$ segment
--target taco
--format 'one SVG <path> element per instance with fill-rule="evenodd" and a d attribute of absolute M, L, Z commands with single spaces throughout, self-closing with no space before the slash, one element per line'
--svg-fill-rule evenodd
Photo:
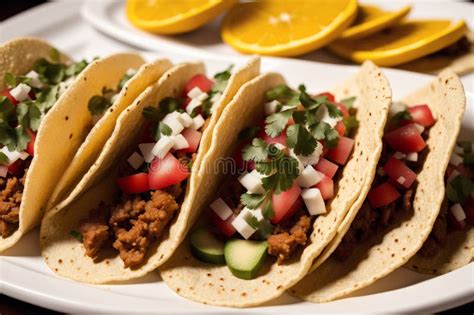
<path fill-rule="evenodd" d="M 33 38 L 19 38 L 3 44 L 0 48 L 0 108 L 1 112 L 0 121 L 1 136 L 0 141 L 0 252 L 17 242 L 22 235 L 38 224 L 47 206 L 47 202 L 55 187 L 61 188 L 61 184 L 57 184 L 75 155 L 81 157 L 76 152 L 83 142 L 88 145 L 93 141 L 100 142 L 109 135 L 103 132 L 93 135 L 94 140 L 90 140 L 90 130 L 99 117 L 93 118 L 88 109 L 88 105 L 93 95 L 100 92 L 103 87 L 110 88 L 117 86 L 128 69 L 138 69 L 144 62 L 142 58 L 134 54 L 118 54 L 89 63 L 85 60 L 74 62 L 43 41 Z M 124 107 L 123 102 L 129 102 L 133 93 L 127 96 L 120 95 L 110 107 L 110 111 L 121 111 Z M 107 113 L 96 125 L 96 127 L 114 123 L 114 115 Z M 130 87 L 135 86 L 136 82 L 132 79 L 124 85 Z M 80 174 L 70 174 L 75 177 Z"/>
<path fill-rule="evenodd" d="M 366 189 L 370 189 L 367 199 L 360 208 L 352 208 L 345 218 L 336 236 L 325 250 L 314 262 L 311 273 L 295 286 L 289 290 L 290 294 L 311 302 L 324 302 L 336 299 L 369 285 L 405 264 L 421 247 L 428 236 L 438 215 L 444 196 L 444 174 L 449 162 L 460 128 L 466 101 L 461 81 L 453 71 L 445 70 L 433 82 L 407 97 L 400 103 L 396 103 L 391 106 L 391 116 L 385 129 L 383 153 L 377 167 L 377 175 L 373 181 L 365 183 Z"/>
<path fill-rule="evenodd" d="M 446 194 L 441 206 L 440 212 L 436 219 L 429 237 L 415 256 L 407 263 L 407 267 L 417 272 L 431 274 L 443 274 L 464 266 L 473 261 L 474 255 L 474 183 L 473 179 L 474 171 L 474 144 L 469 141 L 459 141 L 456 146 L 445 174 Z"/>
<path fill-rule="evenodd" d="M 264 74 L 245 84 L 231 104 L 227 107 L 217 125 L 211 146 L 199 170 L 204 184 L 199 189 L 216 191 L 206 201 L 205 208 L 194 226 L 190 227 L 189 239 L 181 244 L 168 262 L 159 268 L 162 277 L 169 287 L 182 296 L 201 303 L 239 307 L 246 307 L 261 304 L 282 294 L 306 274 L 313 260 L 336 234 L 340 222 L 360 193 L 364 183 L 373 176 L 382 145 L 382 133 L 391 100 L 391 91 L 387 81 L 379 69 L 372 62 L 366 62 L 354 77 L 338 89 L 350 94 L 342 98 L 340 93 L 332 94 L 328 92 L 310 95 L 302 84 L 297 90 L 288 87 L 281 75 L 273 73 Z M 226 161 L 237 162 L 230 166 Z"/>
<path fill-rule="evenodd" d="M 197 173 L 213 134 L 214 126 L 226 105 L 231 101 L 242 84 L 258 75 L 260 58 L 252 58 L 240 69 L 228 69 L 215 75 L 213 81 L 207 77 L 202 63 L 185 63 L 172 68 L 138 97 L 132 105 L 123 112 L 117 121 L 113 134 L 104 146 L 101 154 L 68 197 L 45 216 L 40 230 L 42 254 L 49 267 L 61 276 L 84 282 L 99 283 L 132 279 L 152 271 L 169 258 L 184 237 L 186 227 L 192 213 L 209 191 L 196 195 L 196 188 L 204 183 Z"/>

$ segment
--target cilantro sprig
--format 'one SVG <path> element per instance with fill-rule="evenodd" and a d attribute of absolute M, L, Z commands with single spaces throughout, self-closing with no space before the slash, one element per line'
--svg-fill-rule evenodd
<path fill-rule="evenodd" d="M 158 108 L 150 106 L 143 109 L 142 115 L 147 119 L 151 121 L 154 125 L 151 132 L 154 137 L 155 141 L 158 141 L 162 135 L 169 136 L 173 133 L 171 127 L 160 121 L 168 114 L 175 111 L 182 112 L 184 111 L 181 107 L 182 101 L 179 99 L 171 97 L 167 97 L 160 101 Z"/>
<path fill-rule="evenodd" d="M 469 197 L 474 190 L 474 182 L 470 179 L 462 175 L 458 175 L 446 185 L 446 194 L 449 200 L 455 203 L 459 203 L 463 204 Z"/>

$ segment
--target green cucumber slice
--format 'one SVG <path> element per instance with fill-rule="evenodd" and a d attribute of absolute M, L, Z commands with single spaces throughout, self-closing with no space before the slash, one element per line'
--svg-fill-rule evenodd
<path fill-rule="evenodd" d="M 198 259 L 204 262 L 215 264 L 225 264 L 224 251 L 224 242 L 217 239 L 215 237 L 206 227 L 202 227 L 197 229 L 191 234 L 190 238 L 191 250 L 193 255 Z"/>
<path fill-rule="evenodd" d="M 267 254 L 267 248 L 268 246 L 266 241 L 256 241 L 237 239 L 226 241 L 224 252 L 226 263 L 233 275 L 239 278 L 249 280 L 255 278 L 266 258 Z"/>

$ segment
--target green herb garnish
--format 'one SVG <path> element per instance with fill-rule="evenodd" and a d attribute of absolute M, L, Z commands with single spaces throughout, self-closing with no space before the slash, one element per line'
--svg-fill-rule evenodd
<path fill-rule="evenodd" d="M 111 101 L 105 97 L 101 95 L 95 95 L 89 100 L 88 104 L 88 108 L 92 115 L 96 116 L 101 115 L 112 105 Z"/>
<path fill-rule="evenodd" d="M 458 175 L 451 181 L 447 184 L 446 189 L 446 194 L 449 200 L 455 203 L 459 203 L 463 204 L 469 197 L 470 193 L 474 191 L 474 182 L 466 177 L 462 176 L 463 175 Z"/>
<path fill-rule="evenodd" d="M 80 242 L 82 243 L 83 241 L 83 236 L 79 231 L 75 230 L 71 230 L 69 233 L 69 235 L 70 235 L 76 239 Z"/>

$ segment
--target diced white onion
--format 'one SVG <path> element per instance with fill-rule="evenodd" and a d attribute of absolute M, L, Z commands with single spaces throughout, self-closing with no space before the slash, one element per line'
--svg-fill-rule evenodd
<path fill-rule="evenodd" d="M 166 155 L 172 148 L 174 145 L 174 137 L 170 136 L 162 136 L 158 142 L 155 145 L 152 150 L 152 154 L 157 157 L 161 159 L 163 159 Z"/>
<path fill-rule="evenodd" d="M 22 151 L 21 153 L 20 151 L 20 157 L 18 157 L 22 160 L 24 160 L 29 157 L 29 155 L 26 151 Z"/>
<path fill-rule="evenodd" d="M 195 99 L 203 93 L 203 92 L 200 88 L 196 86 L 197 87 L 195 87 L 188 92 L 187 96 L 192 99 Z"/>
<path fill-rule="evenodd" d="M 262 176 L 255 170 L 251 171 L 253 172 L 243 174 L 240 178 L 239 176 L 239 182 L 251 193 L 261 194 L 265 193 L 265 191 L 262 185 L 262 181 L 261 180 Z"/>
<path fill-rule="evenodd" d="M 326 209 L 324 201 L 321 194 L 320 190 L 316 188 L 312 188 L 308 189 L 304 189 L 301 194 L 302 197 L 307 208 L 309 213 L 312 215 L 318 215 L 326 212 Z"/>
<path fill-rule="evenodd" d="M 0 152 L 4 154 L 8 159 L 8 165 L 10 165 L 14 163 L 19 159 L 22 157 L 22 152 L 14 151 L 9 151 L 7 147 L 4 147 L 0 149 Z"/>
<path fill-rule="evenodd" d="M 208 98 L 210 96 L 206 93 L 204 93 L 200 94 L 197 98 L 197 100 L 202 102 Z"/>
<path fill-rule="evenodd" d="M 244 208 L 236 218 L 232 221 L 232 225 L 241 236 L 245 239 L 247 239 L 253 235 L 253 234 L 256 230 L 251 226 L 247 223 L 246 219 L 248 219 L 251 215 L 250 211 L 246 208 Z"/>
<path fill-rule="evenodd" d="M 174 146 L 173 144 L 173 149 L 176 150 L 184 149 L 189 147 L 189 144 L 182 134 L 177 134 L 179 135 L 173 136 Z"/>
<path fill-rule="evenodd" d="M 406 154 L 405 154 L 401 152 L 398 151 L 394 153 L 393 157 L 400 160 L 401 159 L 402 159 L 406 158 Z"/>
<path fill-rule="evenodd" d="M 41 88 L 43 85 L 41 81 L 39 79 L 39 75 L 36 71 L 32 70 L 26 74 L 26 77 L 30 78 L 30 81 L 27 83 L 31 86 L 35 88 Z"/>
<path fill-rule="evenodd" d="M 463 158 L 457 154 L 455 153 L 454 152 L 451 156 L 450 160 L 450 164 L 451 164 L 455 166 L 457 166 L 463 163 Z"/>
<path fill-rule="evenodd" d="M 280 104 L 281 103 L 276 100 L 273 100 L 273 101 L 265 103 L 264 107 L 265 109 L 265 115 L 267 116 L 273 114 L 277 111 L 277 109 Z"/>
<path fill-rule="evenodd" d="M 456 220 L 460 222 L 466 219 L 466 216 L 464 211 L 462 207 L 459 203 L 455 203 L 450 209 L 453 215 L 456 219 Z"/>
<path fill-rule="evenodd" d="M 172 135 L 176 135 L 180 133 L 184 128 L 180 121 L 181 117 L 179 113 L 175 111 L 168 114 L 163 118 L 162 122 L 168 126 L 172 129 Z"/>
<path fill-rule="evenodd" d="M 151 163 L 154 158 L 153 149 L 156 144 L 157 143 L 142 143 L 138 145 L 138 146 L 142 155 L 147 163 Z"/>
<path fill-rule="evenodd" d="M 196 99 L 192 99 L 190 103 L 187 105 L 186 109 L 187 113 L 191 115 L 193 113 L 194 109 L 202 105 L 202 103 Z"/>
<path fill-rule="evenodd" d="M 127 160 L 130 165 L 136 170 L 137 169 L 143 164 L 144 160 L 144 158 L 139 153 L 135 152 L 134 152 Z"/>
<path fill-rule="evenodd" d="M 180 123 L 186 128 L 190 127 L 193 123 L 193 119 L 188 113 L 184 112 L 185 113 L 180 113 L 177 117 Z"/>
<path fill-rule="evenodd" d="M 404 184 L 406 180 L 405 177 L 401 176 L 397 179 L 397 182 L 402 185 Z"/>
<path fill-rule="evenodd" d="M 297 184 L 302 187 L 307 188 L 311 187 L 315 185 L 321 181 L 324 177 L 324 174 L 321 173 L 317 171 L 311 165 L 307 165 L 304 169 L 299 175 L 297 179 Z"/>
<path fill-rule="evenodd" d="M 14 98 L 19 102 L 29 99 L 29 95 L 28 95 L 31 90 L 31 87 L 23 83 L 21 83 L 14 88 L 10 90 L 10 95 Z"/>
<path fill-rule="evenodd" d="M 262 211 L 262 210 L 260 207 L 256 209 L 251 211 L 253 215 L 257 220 L 259 222 L 263 221 L 264 219 Z"/>
<path fill-rule="evenodd" d="M 321 143 L 318 140 L 316 148 L 314 150 L 310 155 L 306 156 L 301 155 L 297 155 L 298 159 L 302 162 L 304 166 L 310 165 L 314 165 L 318 163 L 321 155 L 322 155 L 323 151 L 323 147 Z"/>
<path fill-rule="evenodd" d="M 406 155 L 406 160 L 414 162 L 418 161 L 418 153 L 416 152 L 411 152 Z"/>
<path fill-rule="evenodd" d="M 407 106 L 404 104 L 399 102 L 395 102 L 394 104 L 393 102 L 390 108 L 390 111 L 389 116 L 391 117 L 398 113 L 407 109 Z"/>
<path fill-rule="evenodd" d="M 225 220 L 229 218 L 233 213 L 231 209 L 225 202 L 222 198 L 219 198 L 210 204 L 211 209 L 223 220 Z"/>
<path fill-rule="evenodd" d="M 425 128 L 421 125 L 416 123 L 414 124 L 416 128 L 420 134 L 424 132 Z"/>
<path fill-rule="evenodd" d="M 281 112 L 291 109 L 293 109 L 297 106 L 291 105 L 284 105 L 280 110 L 280 112 Z"/>
<path fill-rule="evenodd" d="M 199 114 L 193 118 L 193 122 L 189 127 L 192 129 L 197 130 L 201 128 L 205 123 L 205 121 L 203 117 Z"/>

